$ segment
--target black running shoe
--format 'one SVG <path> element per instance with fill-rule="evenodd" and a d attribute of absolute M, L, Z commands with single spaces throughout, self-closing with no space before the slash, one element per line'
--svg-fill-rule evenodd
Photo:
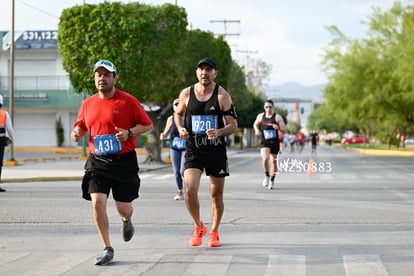
<path fill-rule="evenodd" d="M 6 192 L 6 190 L 0 187 L 0 192 Z"/>
<path fill-rule="evenodd" d="M 134 233 L 134 226 L 132 224 L 131 219 L 127 220 L 129 221 L 123 221 L 123 224 L 121 230 L 122 237 L 125 242 L 128 242 L 133 237 Z"/>
<path fill-rule="evenodd" d="M 109 264 L 110 262 L 114 257 L 114 249 L 111 247 L 107 247 L 104 249 L 104 253 L 100 256 L 96 258 L 95 265 L 99 265 L 104 266 Z"/>

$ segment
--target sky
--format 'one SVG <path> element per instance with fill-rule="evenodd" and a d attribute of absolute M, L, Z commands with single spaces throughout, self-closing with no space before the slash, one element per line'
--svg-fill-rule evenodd
<path fill-rule="evenodd" d="M 232 50 L 232 56 L 241 66 L 245 65 L 248 58 L 260 60 L 270 65 L 272 69 L 269 78 L 265 83 L 269 85 L 279 85 L 288 82 L 296 82 L 306 86 L 322 84 L 328 81 L 321 69 L 320 65 L 325 48 L 333 38 L 325 27 L 335 25 L 346 35 L 352 38 L 358 39 L 367 37 L 366 33 L 368 29 L 367 23 L 373 12 L 373 7 L 378 7 L 383 11 L 390 10 L 395 0 L 256 0 L 252 1 L 242 0 L 210 0 L 206 1 L 192 0 L 147 0 L 139 2 L 154 5 L 161 5 L 165 3 L 176 4 L 185 8 L 189 24 L 188 28 L 212 32 L 216 34 L 227 33 L 226 39 Z M 99 0 L 15 0 L 15 30 L 57 30 L 60 14 L 63 9 L 85 3 L 95 4 L 104 2 Z M 12 11 L 12 0 L 1 0 L 0 19 L 0 31 L 11 31 Z M 412 5 L 413 0 L 400 0 L 403 5 Z M 123 0 L 124 4 L 132 0 Z"/>

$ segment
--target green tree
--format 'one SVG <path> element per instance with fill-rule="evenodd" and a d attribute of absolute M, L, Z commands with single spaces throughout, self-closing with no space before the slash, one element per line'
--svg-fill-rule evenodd
<path fill-rule="evenodd" d="M 97 60 L 105 58 L 114 62 L 118 67 L 119 80 L 117 85 L 145 102 L 161 102 L 171 99 L 166 95 L 171 92 L 171 87 L 179 87 L 182 83 L 178 83 L 179 61 L 181 54 L 180 42 L 185 33 L 187 24 L 185 10 L 175 5 L 167 4 L 155 7 L 138 3 L 130 3 L 126 4 L 105 2 L 97 5 L 87 4 L 66 9 L 61 14 L 58 30 L 58 45 L 63 61 L 63 67 L 69 74 L 70 79 L 75 91 L 83 91 L 91 94 L 96 91 L 91 77 L 92 66 Z"/>
<path fill-rule="evenodd" d="M 386 131 L 391 135 L 396 129 L 403 130 L 407 123 L 413 125 L 414 109 L 413 82 L 411 76 L 407 71 L 414 58 L 411 41 L 414 40 L 413 33 L 413 13 L 410 7 L 404 9 L 397 0 L 390 11 L 382 13 L 380 9 L 375 8 L 369 22 L 369 38 L 360 40 L 352 40 L 346 37 L 334 26 L 329 28 L 335 37 L 327 48 L 323 62 L 325 69 L 329 76 L 330 82 L 325 91 L 326 107 L 327 114 L 331 114 L 339 123 L 340 127 L 363 129 L 368 135 Z"/>
<path fill-rule="evenodd" d="M 186 33 L 187 20 L 185 10 L 175 5 L 167 4 L 160 6 L 152 6 L 139 3 L 130 3 L 126 4 L 105 2 L 97 5 L 87 4 L 66 9 L 61 13 L 58 29 L 58 44 L 62 59 L 64 69 L 68 72 L 71 83 L 76 92 L 95 93 L 95 89 L 92 76 L 92 69 L 95 62 L 100 59 L 108 59 L 118 66 L 118 87 L 132 94 L 149 107 L 149 113 L 154 123 L 154 130 L 159 129 L 157 118 L 162 107 L 173 100 L 171 91 L 175 91 L 184 84 L 180 76 L 184 69 L 180 68 L 180 58 L 183 54 L 181 46 L 182 40 Z M 161 160 L 160 147 L 154 147 L 157 151 L 157 161 Z"/>
<path fill-rule="evenodd" d="M 187 15 L 184 9 L 175 5 L 167 4 L 160 6 L 154 6 L 138 3 L 130 3 L 126 4 L 105 2 L 97 5 L 87 4 L 80 6 L 75 6 L 64 10 L 60 17 L 58 32 L 58 44 L 64 68 L 69 74 L 70 80 L 75 92 L 95 93 L 95 89 L 92 76 L 92 69 L 95 62 L 100 59 L 109 59 L 118 66 L 118 81 L 117 86 L 135 96 L 149 107 L 149 113 L 154 123 L 153 137 L 157 146 L 157 161 L 161 160 L 159 137 L 159 132 L 164 123 L 163 119 L 171 114 L 171 103 L 178 95 L 181 89 L 195 81 L 195 63 L 203 57 L 209 56 L 217 61 L 220 71 L 219 80 L 223 86 L 227 85 L 232 63 L 230 49 L 226 42 L 221 38 L 215 39 L 211 33 L 190 31 L 186 31 L 187 21 Z"/>

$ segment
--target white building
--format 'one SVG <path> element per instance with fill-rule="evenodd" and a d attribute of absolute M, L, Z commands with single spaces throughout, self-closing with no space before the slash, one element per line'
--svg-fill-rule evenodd
<path fill-rule="evenodd" d="M 16 32 L 15 37 L 14 65 L 13 120 L 15 135 L 14 147 L 52 147 L 57 146 L 56 121 L 60 119 L 64 130 L 64 137 L 63 146 L 77 146 L 70 139 L 70 132 L 77 116 L 78 109 L 82 100 L 82 95 L 73 92 L 68 75 L 63 69 L 62 60 L 57 48 L 57 31 L 44 30 L 46 31 L 28 31 Z M 0 55 L 0 93 L 4 98 L 3 109 L 10 111 L 10 62 L 10 37 L 8 32 L 2 32 L 3 46 Z"/>

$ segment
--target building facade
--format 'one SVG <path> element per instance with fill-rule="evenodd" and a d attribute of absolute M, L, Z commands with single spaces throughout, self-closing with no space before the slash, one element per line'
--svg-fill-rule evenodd
<path fill-rule="evenodd" d="M 23 31 L 15 32 L 14 63 L 14 88 L 12 93 L 10 89 L 11 64 L 10 47 L 10 32 L 1 32 L 3 40 L 3 46 L 0 55 L 0 93 L 4 98 L 3 108 L 11 113 L 15 132 L 14 147 L 53 147 L 58 146 L 57 126 L 63 127 L 63 141 L 62 146 L 75 146 L 79 145 L 70 140 L 70 133 L 77 116 L 78 109 L 84 96 L 73 91 L 67 74 L 62 67 L 62 60 L 57 47 L 57 30 L 45 30 L 43 31 Z M 13 109 L 10 105 L 10 94 L 13 94 Z"/>

